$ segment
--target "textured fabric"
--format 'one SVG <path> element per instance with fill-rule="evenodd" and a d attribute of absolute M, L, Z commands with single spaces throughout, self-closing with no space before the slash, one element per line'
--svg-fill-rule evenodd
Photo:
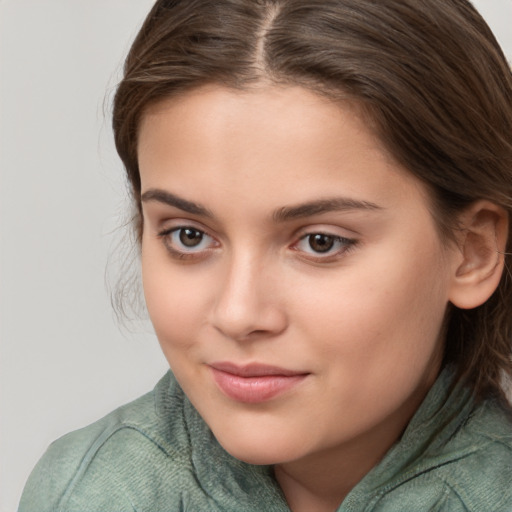
<path fill-rule="evenodd" d="M 269 467 L 248 465 L 233 458 L 223 450 L 183 393 L 172 375 L 168 372 L 151 393 L 115 411 L 96 423 L 67 435 L 53 443 L 33 471 L 23 493 L 19 512 L 220 512 L 285 511 L 289 510 Z M 451 373 L 445 369 L 400 439 L 378 465 L 354 488 L 339 507 L 338 512 L 404 512 L 431 511 L 512 512 L 512 422 L 507 413 L 490 400 L 475 407 L 467 390 L 459 387 L 450 392 Z"/>

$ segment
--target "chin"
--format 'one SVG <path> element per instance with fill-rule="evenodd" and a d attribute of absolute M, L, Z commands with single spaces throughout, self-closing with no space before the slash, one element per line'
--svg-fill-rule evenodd
<path fill-rule="evenodd" d="M 252 437 L 231 435 L 226 440 L 219 436 L 217 439 L 223 448 L 231 455 L 237 459 L 249 464 L 258 465 L 274 465 L 294 460 L 303 456 L 304 443 L 300 443 L 296 447 L 288 438 L 288 443 L 276 436 L 271 439 L 266 436 L 256 435 Z"/>

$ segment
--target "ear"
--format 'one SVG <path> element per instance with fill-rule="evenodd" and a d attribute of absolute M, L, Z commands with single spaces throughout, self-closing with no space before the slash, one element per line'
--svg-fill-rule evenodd
<path fill-rule="evenodd" d="M 489 201 L 481 200 L 474 203 L 462 213 L 459 219 L 460 233 L 458 237 L 459 254 L 457 255 L 449 299 L 454 305 L 462 309 L 472 309 L 486 302 L 496 289 L 500 281 L 503 272 L 508 231 L 508 213 L 501 207 Z"/>

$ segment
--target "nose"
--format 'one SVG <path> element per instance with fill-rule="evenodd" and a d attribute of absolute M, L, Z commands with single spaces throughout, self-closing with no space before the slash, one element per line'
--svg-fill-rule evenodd
<path fill-rule="evenodd" d="M 278 289 L 280 285 L 278 276 L 274 275 L 270 268 L 249 255 L 245 257 L 232 258 L 226 265 L 225 271 L 219 276 L 217 293 L 213 311 L 212 325 L 225 336 L 238 341 L 260 338 L 273 337 L 283 332 L 287 326 L 287 316 L 279 297 Z"/>

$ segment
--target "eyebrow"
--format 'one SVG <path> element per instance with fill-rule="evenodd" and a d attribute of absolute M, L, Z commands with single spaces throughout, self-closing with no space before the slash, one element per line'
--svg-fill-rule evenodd
<path fill-rule="evenodd" d="M 277 210 L 273 215 L 273 220 L 277 223 L 326 213 L 334 211 L 346 211 L 357 210 L 374 211 L 384 209 L 380 206 L 372 202 L 350 199 L 352 198 L 336 197 L 312 201 L 295 206 L 283 207 Z"/>
<path fill-rule="evenodd" d="M 287 206 L 277 209 L 273 214 L 272 218 L 275 223 L 280 223 L 288 221 L 326 213 L 334 211 L 342 211 L 361 210 L 368 211 L 383 210 L 381 206 L 371 202 L 342 197 L 336 197 L 317 200 L 292 206 Z M 214 217 L 213 213 L 208 209 L 194 202 L 184 199 L 169 192 L 159 189 L 150 189 L 141 195 L 141 202 L 149 202 L 153 201 L 163 203 L 167 205 L 175 207 L 188 213 L 210 218 Z"/>
<path fill-rule="evenodd" d="M 213 216 L 212 212 L 206 208 L 191 201 L 179 197 L 169 192 L 159 189 L 150 189 L 141 195 L 141 202 L 149 202 L 153 201 L 163 203 L 167 205 L 175 207 L 188 213 L 202 216 L 212 218 Z"/>

